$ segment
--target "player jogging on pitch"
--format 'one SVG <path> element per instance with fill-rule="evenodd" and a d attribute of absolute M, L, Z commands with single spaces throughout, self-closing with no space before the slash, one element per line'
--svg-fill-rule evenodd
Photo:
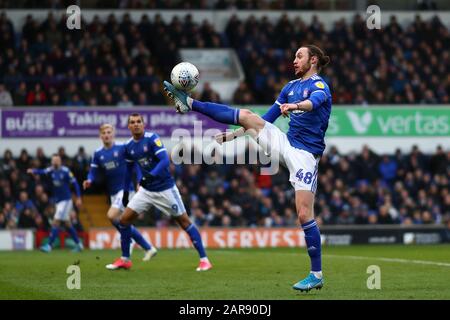
<path fill-rule="evenodd" d="M 318 74 L 324 66 L 328 64 L 330 59 L 321 49 L 313 45 L 307 45 L 301 47 L 297 50 L 293 64 L 298 79 L 291 81 L 283 88 L 278 98 L 269 110 L 261 117 L 247 109 L 239 109 L 224 105 L 194 100 L 184 92 L 177 89 L 165 80 L 164 88 L 170 98 L 174 100 L 178 112 L 185 113 L 192 110 L 204 114 L 221 123 L 241 125 L 243 128 L 231 133 L 224 133 L 216 138 L 220 143 L 231 140 L 244 133 L 244 129 L 251 131 L 265 152 L 274 155 L 278 155 L 279 159 L 284 162 L 290 173 L 290 181 L 295 189 L 295 200 L 298 217 L 305 234 L 305 239 L 309 256 L 311 260 L 311 272 L 306 278 L 294 284 L 293 288 L 297 290 L 308 291 L 314 288 L 319 289 L 323 287 L 323 279 L 321 263 L 321 241 L 320 232 L 314 217 L 313 209 L 314 205 L 314 194 L 317 188 L 318 163 L 325 148 L 324 137 L 326 132 L 331 111 L 332 99 L 328 86 Z M 272 123 L 281 115 L 288 117 L 290 113 L 289 129 L 286 135 Z"/>
<path fill-rule="evenodd" d="M 53 218 L 50 236 L 48 244 L 41 246 L 40 250 L 47 253 L 51 251 L 54 242 L 59 234 L 61 223 L 64 223 L 68 231 L 76 245 L 73 251 L 76 252 L 83 250 L 83 246 L 78 237 L 77 233 L 70 220 L 70 214 L 73 209 L 72 195 L 70 187 L 71 185 L 74 187 L 76 195 L 76 200 L 75 204 L 79 209 L 82 204 L 80 188 L 72 172 L 66 167 L 62 165 L 61 157 L 57 154 L 53 154 L 51 160 L 51 166 L 45 169 L 28 169 L 27 173 L 35 175 L 45 175 L 50 177 L 51 181 L 51 191 L 52 199 L 55 203 L 56 211 Z"/>
<path fill-rule="evenodd" d="M 83 183 L 83 188 L 87 190 L 95 180 L 99 170 L 103 171 L 106 179 L 107 191 L 110 197 L 111 205 L 107 213 L 108 218 L 114 226 L 118 229 L 119 217 L 125 208 L 122 203 L 122 199 L 124 191 L 124 185 L 123 181 L 126 173 L 125 150 L 125 145 L 114 142 L 114 127 L 110 124 L 104 124 L 99 127 L 100 138 L 104 146 L 97 149 L 94 153 L 87 179 Z M 135 227 L 131 225 L 132 231 L 132 239 L 145 250 L 143 261 L 149 261 L 157 252 L 156 248 L 147 242 Z M 127 190 L 131 197 L 134 193 L 135 189 L 130 179 L 130 182 Z M 135 165 L 138 182 L 140 179 L 140 169 Z M 109 265 L 109 269 L 117 269 L 113 266 Z"/>
<path fill-rule="evenodd" d="M 137 215 L 147 211 L 153 206 L 157 208 L 164 214 L 175 219 L 182 229 L 186 231 L 192 242 L 200 257 L 200 262 L 197 271 L 205 271 L 211 269 L 212 265 L 209 260 L 206 254 L 199 231 L 191 221 L 187 214 L 178 189 L 169 171 L 170 160 L 167 152 L 158 135 L 144 130 L 144 122 L 143 118 L 140 114 L 134 113 L 129 116 L 128 121 L 128 127 L 133 137 L 125 144 L 125 158 L 127 162 L 127 173 L 125 176 L 125 187 L 129 184 L 132 168 L 135 162 L 139 165 L 143 177 L 140 182 L 140 187 L 132 199 L 128 202 L 128 194 L 124 193 L 123 201 L 126 207 L 124 212 L 120 219 L 119 228 L 121 235 L 121 239 L 122 257 L 117 260 L 112 264 L 118 268 L 130 269 L 132 265 L 130 258 L 129 245 L 131 238 L 131 224 Z"/>

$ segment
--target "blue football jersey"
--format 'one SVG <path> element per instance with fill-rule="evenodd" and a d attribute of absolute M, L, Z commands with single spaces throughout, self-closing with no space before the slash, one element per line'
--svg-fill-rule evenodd
<path fill-rule="evenodd" d="M 114 143 L 111 148 L 107 149 L 103 147 L 97 149 L 94 153 L 91 164 L 91 169 L 88 175 L 89 181 L 94 181 L 96 177 L 96 169 L 100 169 L 104 172 L 105 176 L 108 194 L 113 195 L 124 189 L 124 179 L 126 172 L 125 149 L 125 144 Z M 129 190 L 134 190 L 133 184 L 130 181 Z"/>
<path fill-rule="evenodd" d="M 34 169 L 33 172 L 39 174 L 47 175 L 51 181 L 51 197 L 53 201 L 58 202 L 72 199 L 70 184 L 75 184 L 76 186 L 77 195 L 80 196 L 79 191 L 78 184 L 74 176 L 70 170 L 66 166 L 62 166 L 58 169 L 54 169 L 53 167 L 49 167 L 45 169 Z"/>
<path fill-rule="evenodd" d="M 126 144 L 126 148 L 125 157 L 126 161 L 137 163 L 144 178 L 149 175 L 152 170 L 156 167 L 160 160 L 157 155 L 162 152 L 168 153 L 157 134 L 149 132 L 145 132 L 143 137 L 139 140 L 134 140 L 132 137 Z M 159 171 L 158 175 L 152 178 L 149 183 L 141 186 L 150 191 L 162 191 L 173 187 L 175 184 L 174 180 L 171 175 L 168 166 Z"/>
<path fill-rule="evenodd" d="M 322 98 L 323 102 L 319 105 L 313 105 L 313 109 L 308 112 L 298 110 L 290 112 L 290 117 L 289 128 L 287 134 L 288 139 L 291 145 L 297 148 L 305 150 L 316 155 L 322 155 L 325 148 L 324 138 L 328 125 L 332 104 L 332 98 L 329 87 L 319 75 L 316 74 L 309 78 L 304 80 L 299 79 L 291 81 L 283 88 L 276 102 L 279 105 L 286 103 L 297 103 L 309 99 L 315 95 Z"/>

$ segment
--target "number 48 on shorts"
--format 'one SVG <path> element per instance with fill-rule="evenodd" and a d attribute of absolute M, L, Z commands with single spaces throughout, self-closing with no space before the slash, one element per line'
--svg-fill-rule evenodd
<path fill-rule="evenodd" d="M 307 184 L 311 184 L 313 177 L 313 173 L 309 172 L 303 172 L 303 169 L 301 169 L 297 172 L 296 176 L 301 183 L 302 179 L 304 183 Z"/>

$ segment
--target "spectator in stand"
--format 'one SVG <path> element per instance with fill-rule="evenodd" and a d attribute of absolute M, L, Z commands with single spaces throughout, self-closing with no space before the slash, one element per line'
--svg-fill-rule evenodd
<path fill-rule="evenodd" d="M 384 182 L 391 186 L 394 180 L 397 175 L 397 165 L 396 161 L 392 159 L 387 155 L 383 155 L 383 157 L 380 164 L 379 165 L 379 172 Z"/>
<path fill-rule="evenodd" d="M 8 107 L 13 106 L 13 102 L 11 94 L 8 90 L 7 91 L 4 85 L 0 83 L 0 107 Z"/>
<path fill-rule="evenodd" d="M 29 106 L 45 105 L 47 101 L 47 97 L 45 92 L 42 89 L 40 84 L 36 83 L 34 87 L 34 90 L 30 91 L 27 95 L 26 102 Z"/>

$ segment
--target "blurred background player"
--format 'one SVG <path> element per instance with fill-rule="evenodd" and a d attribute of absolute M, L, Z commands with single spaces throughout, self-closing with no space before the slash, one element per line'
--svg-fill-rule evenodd
<path fill-rule="evenodd" d="M 110 197 L 111 205 L 107 213 L 108 218 L 114 227 L 118 228 L 118 219 L 124 208 L 122 201 L 124 190 L 124 179 L 126 171 L 126 164 L 124 156 L 125 148 L 125 144 L 115 143 L 114 128 L 111 124 L 104 124 L 99 128 L 100 138 L 104 146 L 96 150 L 92 158 L 87 179 L 83 183 L 83 188 L 86 189 L 90 187 L 92 183 L 96 178 L 99 170 L 103 171 L 105 175 L 107 190 Z M 156 248 L 146 241 L 135 227 L 131 225 L 132 231 L 132 239 L 145 250 L 143 261 L 149 261 L 157 252 Z M 130 196 L 134 195 L 134 185 L 130 179 L 127 191 L 130 192 Z M 139 166 L 134 166 L 138 182 L 141 176 Z"/>
<path fill-rule="evenodd" d="M 289 170 L 289 180 L 295 190 L 295 200 L 298 217 L 305 234 L 305 239 L 309 256 L 311 260 L 311 273 L 304 279 L 296 283 L 293 288 L 297 290 L 308 291 L 314 288 L 319 289 L 323 287 L 323 279 L 321 261 L 321 240 L 319 228 L 314 218 L 314 196 L 317 186 L 318 164 L 325 147 L 324 137 L 326 132 L 331 111 L 332 99 L 328 86 L 318 74 L 329 62 L 329 58 L 319 47 L 312 45 L 307 45 L 299 48 L 296 53 L 293 65 L 297 79 L 286 84 L 274 104 L 262 117 L 246 109 L 239 109 L 224 105 L 193 100 L 185 92 L 178 90 L 165 80 L 164 85 L 167 95 L 175 101 L 177 111 L 183 113 L 193 110 L 206 115 L 217 121 L 228 124 L 238 124 L 243 127 L 235 132 L 222 134 L 218 138 L 218 142 L 231 140 L 244 133 L 244 129 L 249 131 L 268 154 L 279 157 Z M 288 116 L 290 115 L 289 129 L 286 135 L 272 123 L 281 115 Z"/>
<path fill-rule="evenodd" d="M 139 165 L 143 177 L 136 195 L 128 202 L 128 192 L 124 193 L 123 202 L 127 206 L 120 219 L 119 228 L 121 239 L 122 257 L 106 267 L 111 269 L 122 268 L 129 269 L 132 265 L 129 251 L 132 232 L 131 224 L 138 214 L 148 211 L 153 205 L 167 216 L 172 217 L 189 236 L 200 257 L 200 262 L 197 271 L 211 270 L 212 266 L 206 254 L 199 231 L 191 221 L 187 214 L 178 189 L 169 171 L 170 160 L 167 151 L 157 134 L 145 131 L 143 118 L 140 114 L 134 113 L 129 116 L 128 127 L 133 137 L 125 144 L 125 158 L 127 162 L 127 172 L 124 186 L 128 186 L 131 176 L 131 172 L 135 162 Z"/>
<path fill-rule="evenodd" d="M 44 175 L 48 176 L 51 180 L 51 194 L 56 207 L 56 211 L 53 219 L 49 242 L 39 248 L 44 252 L 51 252 L 53 244 L 59 234 L 61 223 L 64 223 L 68 231 L 76 245 L 73 251 L 77 252 L 82 250 L 83 246 L 78 237 L 77 233 L 70 220 L 70 214 L 73 209 L 72 196 L 70 185 L 74 187 L 76 198 L 75 204 L 77 208 L 80 208 L 82 204 L 80 188 L 72 172 L 67 167 L 63 166 L 61 158 L 58 154 L 53 154 L 51 160 L 51 167 L 44 169 L 28 169 L 27 173 L 31 174 Z"/>

